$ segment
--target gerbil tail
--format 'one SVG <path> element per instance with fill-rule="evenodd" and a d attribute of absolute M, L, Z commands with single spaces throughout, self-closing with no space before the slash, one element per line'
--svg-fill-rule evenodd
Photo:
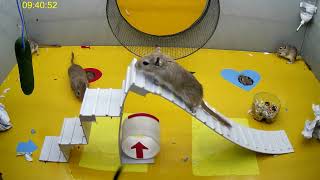
<path fill-rule="evenodd" d="M 74 64 L 74 53 L 72 51 L 71 59 L 71 63 Z"/>
<path fill-rule="evenodd" d="M 123 168 L 122 164 L 117 170 L 113 178 L 113 180 L 118 180 Z"/>
<path fill-rule="evenodd" d="M 223 117 L 212 110 L 208 107 L 204 101 L 202 101 L 201 106 L 204 110 L 212 116 L 214 117 L 223 124 L 228 127 L 231 127 L 231 125 L 226 118 Z"/>

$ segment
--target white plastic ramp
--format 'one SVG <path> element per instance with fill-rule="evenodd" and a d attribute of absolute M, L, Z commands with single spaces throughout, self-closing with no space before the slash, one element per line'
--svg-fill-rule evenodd
<path fill-rule="evenodd" d="M 282 154 L 294 152 L 293 148 L 286 134 L 283 130 L 277 131 L 268 131 L 258 130 L 246 127 L 234 122 L 230 120 L 229 122 L 233 125 L 231 128 L 226 127 L 213 117 L 206 112 L 201 107 L 193 114 L 187 107 L 182 100 L 166 89 L 161 87 L 154 84 L 152 80 L 145 76 L 140 72 L 136 71 L 135 66 L 136 60 L 134 59 L 131 64 L 128 68 L 128 73 L 130 76 L 127 75 L 126 83 L 128 81 L 131 85 L 131 89 L 135 92 L 144 96 L 146 91 L 156 94 L 170 101 L 178 106 L 193 116 L 204 124 L 211 129 L 230 141 L 240 146 L 253 151 L 261 153 L 270 154 Z M 219 114 L 221 114 L 213 108 L 210 108 L 214 111 Z"/>
<path fill-rule="evenodd" d="M 99 89 L 87 89 L 84 97 L 80 112 L 80 119 L 84 121 L 95 121 L 95 117 L 98 116 L 120 117 L 122 103 L 124 99 L 125 93 L 122 89 L 103 89 L 97 88 Z"/>

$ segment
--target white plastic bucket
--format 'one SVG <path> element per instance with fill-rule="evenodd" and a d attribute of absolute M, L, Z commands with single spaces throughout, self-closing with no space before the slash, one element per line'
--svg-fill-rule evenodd
<path fill-rule="evenodd" d="M 128 156 L 135 159 L 148 159 L 152 158 L 158 154 L 160 150 L 160 130 L 159 119 L 149 114 L 143 113 L 137 113 L 129 116 L 124 122 L 122 126 L 122 130 L 121 147 L 123 152 Z"/>

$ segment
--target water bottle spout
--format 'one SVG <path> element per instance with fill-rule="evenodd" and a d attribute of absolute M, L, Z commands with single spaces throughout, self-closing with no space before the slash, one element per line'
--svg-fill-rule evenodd
<path fill-rule="evenodd" d="M 300 11 L 301 22 L 299 26 L 296 31 L 298 32 L 301 27 L 305 24 L 309 22 L 313 17 L 314 13 L 315 14 L 317 10 L 316 4 L 315 6 L 316 3 L 304 2 L 303 0 L 300 4 L 300 8 L 301 12 Z"/>
<path fill-rule="evenodd" d="M 298 32 L 301 27 L 305 24 L 305 21 L 302 20 L 300 24 L 296 30 Z"/>

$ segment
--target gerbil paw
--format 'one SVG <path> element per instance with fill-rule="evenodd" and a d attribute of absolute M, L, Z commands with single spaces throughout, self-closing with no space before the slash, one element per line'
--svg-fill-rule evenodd
<path fill-rule="evenodd" d="M 196 112 L 196 108 L 190 108 L 191 113 L 195 114 Z"/>

